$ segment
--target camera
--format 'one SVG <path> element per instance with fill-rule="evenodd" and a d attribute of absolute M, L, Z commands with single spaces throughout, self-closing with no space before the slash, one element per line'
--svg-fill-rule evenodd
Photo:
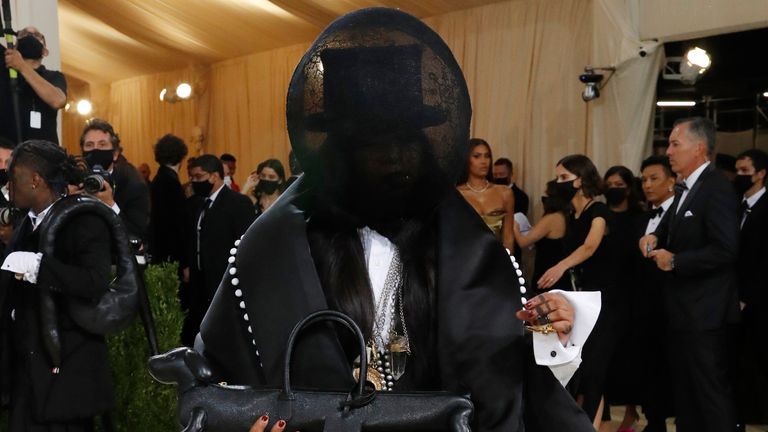
<path fill-rule="evenodd" d="M 17 220 L 18 220 L 22 213 L 19 209 L 12 207 L 0 207 L 0 225 L 14 225 Z"/>
<path fill-rule="evenodd" d="M 91 194 L 95 194 L 104 190 L 107 183 L 114 189 L 114 182 L 109 172 L 104 169 L 101 165 L 95 165 L 90 171 L 83 181 L 83 188 L 86 193 Z"/>
<path fill-rule="evenodd" d="M 587 84 L 594 83 L 598 83 L 602 81 L 605 75 L 596 73 L 592 70 L 588 70 L 584 74 L 579 75 L 579 80 L 583 83 Z"/>

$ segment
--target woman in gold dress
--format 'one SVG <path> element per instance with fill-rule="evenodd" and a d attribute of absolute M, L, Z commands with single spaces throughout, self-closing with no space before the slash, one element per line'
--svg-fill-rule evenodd
<path fill-rule="evenodd" d="M 513 229 L 514 223 L 514 196 L 510 188 L 502 185 L 494 184 L 491 170 L 493 162 L 492 152 L 490 146 L 484 139 L 472 138 L 469 143 L 470 152 L 469 152 L 466 170 L 466 175 L 461 178 L 457 188 L 462 195 L 483 219 L 487 226 L 509 251 L 513 251 L 514 241 Z"/>

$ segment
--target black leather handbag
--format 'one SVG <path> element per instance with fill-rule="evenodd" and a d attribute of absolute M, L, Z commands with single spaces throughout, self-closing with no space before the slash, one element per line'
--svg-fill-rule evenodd
<path fill-rule="evenodd" d="M 296 337 L 304 328 L 320 322 L 336 322 L 353 331 L 362 354 L 367 351 L 364 337 L 358 326 L 347 315 L 334 311 L 320 311 L 310 315 L 295 326 L 289 337 L 284 367 L 283 388 L 278 390 L 204 383 L 210 380 L 211 372 L 202 356 L 189 348 L 178 348 L 165 354 L 151 358 L 149 363 L 151 375 L 160 382 L 179 384 L 178 414 L 181 421 L 187 421 L 183 431 L 246 432 L 260 415 L 269 413 L 271 424 L 283 418 L 287 423 L 286 431 L 319 432 L 349 432 L 372 431 L 388 432 L 407 431 L 436 431 L 469 432 L 473 406 L 469 398 L 434 392 L 413 392 L 409 393 L 381 392 L 367 389 L 364 382 L 358 382 L 351 393 L 314 391 L 295 391 L 291 388 L 290 377 L 291 358 Z M 361 356 L 361 370 L 366 370 L 367 360 L 365 354 Z"/>

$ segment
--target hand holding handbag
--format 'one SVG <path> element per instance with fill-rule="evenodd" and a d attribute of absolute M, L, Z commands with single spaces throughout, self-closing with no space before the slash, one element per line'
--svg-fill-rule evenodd
<path fill-rule="evenodd" d="M 287 422 L 286 431 L 360 432 L 365 431 L 397 432 L 402 431 L 436 431 L 469 432 L 473 406 L 468 398 L 443 393 L 425 392 L 393 393 L 367 389 L 364 382 L 359 381 L 351 393 L 323 391 L 296 391 L 291 388 L 290 371 L 292 353 L 296 338 L 303 329 L 320 322 L 333 322 L 341 324 L 354 333 L 360 352 L 361 371 L 367 368 L 366 344 L 362 332 L 352 319 L 339 312 L 327 310 L 313 313 L 297 324 L 289 336 L 285 361 L 282 389 L 266 389 L 210 383 L 212 374 L 205 360 L 199 353 L 187 348 L 178 348 L 162 355 L 152 357 L 149 362 L 150 373 L 158 382 L 178 384 L 178 413 L 181 421 L 187 421 L 184 431 L 247 431 L 259 416 L 269 413 L 271 425 L 281 419 Z"/>

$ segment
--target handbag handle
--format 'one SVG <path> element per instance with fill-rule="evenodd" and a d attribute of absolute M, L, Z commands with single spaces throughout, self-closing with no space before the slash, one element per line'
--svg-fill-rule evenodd
<path fill-rule="evenodd" d="M 358 325 L 348 316 L 340 312 L 329 310 L 323 310 L 311 314 L 298 323 L 293 329 L 289 336 L 286 356 L 284 366 L 283 389 L 281 399 L 293 400 L 294 396 L 291 388 L 290 379 L 290 369 L 292 356 L 296 339 L 300 332 L 306 328 L 319 322 L 330 321 L 342 324 L 354 334 L 357 340 L 360 351 L 360 371 L 366 371 L 368 362 L 366 351 L 366 345 L 363 334 Z M 365 384 L 364 376 L 361 372 L 361 376 L 357 383 L 355 400 L 367 398 L 364 394 Z"/>

